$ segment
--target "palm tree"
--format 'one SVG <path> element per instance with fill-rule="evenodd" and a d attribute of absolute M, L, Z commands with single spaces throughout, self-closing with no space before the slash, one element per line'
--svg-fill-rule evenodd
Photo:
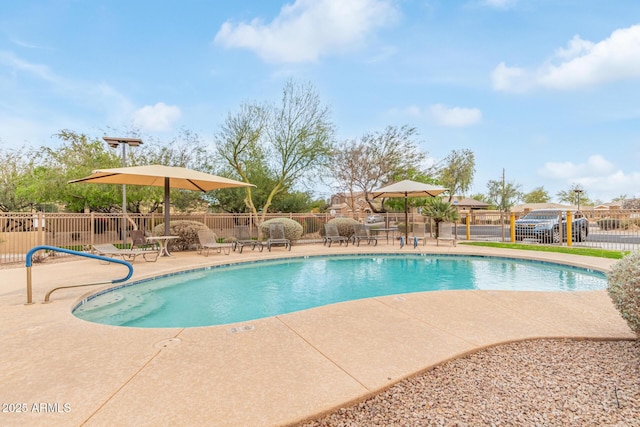
<path fill-rule="evenodd" d="M 444 222 L 453 222 L 459 220 L 459 215 L 456 207 L 450 203 L 439 197 L 434 197 L 436 198 L 429 199 L 422 211 L 422 215 L 432 219 L 436 225 L 436 238 L 439 238 L 439 223 Z"/>

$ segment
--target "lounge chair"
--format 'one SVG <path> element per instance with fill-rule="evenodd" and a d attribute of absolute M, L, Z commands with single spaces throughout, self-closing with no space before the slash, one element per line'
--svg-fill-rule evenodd
<path fill-rule="evenodd" d="M 369 245 L 373 242 L 374 246 L 378 244 L 378 237 L 370 234 L 367 228 L 362 224 L 353 224 L 354 233 L 352 237 L 353 243 L 359 246 L 361 240 L 366 240 Z"/>
<path fill-rule="evenodd" d="M 268 250 L 271 251 L 271 246 L 276 245 L 284 245 L 286 249 L 291 250 L 291 244 L 290 240 L 285 237 L 284 226 L 282 223 L 270 223 L 269 226 L 269 238 L 265 243 Z"/>
<path fill-rule="evenodd" d="M 452 241 L 453 246 L 456 246 L 456 237 L 452 230 L 453 224 L 448 222 L 440 222 L 438 225 L 438 236 L 436 240 L 438 245 L 440 240 L 448 241 Z"/>
<path fill-rule="evenodd" d="M 324 224 L 325 232 L 325 243 L 329 248 L 333 242 L 339 242 L 340 246 L 344 242 L 347 247 L 349 242 L 349 237 L 343 236 L 340 235 L 336 224 L 330 223 L 326 223 L 328 224 Z"/>
<path fill-rule="evenodd" d="M 215 250 L 219 253 L 223 252 L 227 255 L 229 255 L 231 250 L 230 244 L 218 243 L 216 234 L 210 230 L 198 230 L 199 247 L 198 252 L 200 254 L 204 253 L 205 256 L 208 256 L 210 250 Z"/>
<path fill-rule="evenodd" d="M 239 253 L 242 253 L 243 248 L 245 245 L 250 246 L 252 250 L 258 248 L 261 253 L 263 249 L 263 246 L 261 242 L 252 239 L 250 233 L 249 227 L 245 226 L 234 226 L 234 234 L 235 240 L 232 244 L 232 248 L 234 251 L 238 248 Z"/>
<path fill-rule="evenodd" d="M 97 244 L 92 246 L 94 251 L 99 255 L 110 257 L 122 257 L 123 260 L 134 262 L 137 257 L 138 256 L 142 255 L 146 262 L 155 262 L 159 255 L 159 250 L 154 251 L 137 249 L 120 249 L 112 244 Z"/>

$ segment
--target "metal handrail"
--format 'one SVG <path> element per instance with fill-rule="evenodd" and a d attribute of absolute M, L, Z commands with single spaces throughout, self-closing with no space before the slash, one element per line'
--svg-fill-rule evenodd
<path fill-rule="evenodd" d="M 42 245 L 31 248 L 26 255 L 27 285 L 27 305 L 33 304 L 32 295 L 32 276 L 31 272 L 32 262 L 32 257 L 34 253 L 40 250 L 48 250 L 86 257 L 124 265 L 129 269 L 128 273 L 126 277 L 109 281 L 98 282 L 78 285 L 73 285 L 57 287 L 47 292 L 44 302 L 49 302 L 50 295 L 55 291 L 60 289 L 86 286 L 104 284 L 114 284 L 124 282 L 131 278 L 133 274 L 133 266 L 129 262 L 99 255 L 82 252 L 46 245 Z"/>

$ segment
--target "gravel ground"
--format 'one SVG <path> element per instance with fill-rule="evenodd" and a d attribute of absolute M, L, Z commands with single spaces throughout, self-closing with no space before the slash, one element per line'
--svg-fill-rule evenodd
<path fill-rule="evenodd" d="M 537 340 L 497 346 L 438 366 L 418 376 L 408 379 L 365 401 L 336 411 L 322 418 L 298 425 L 303 427 L 330 426 L 569 426 L 640 426 L 640 341 Z"/>

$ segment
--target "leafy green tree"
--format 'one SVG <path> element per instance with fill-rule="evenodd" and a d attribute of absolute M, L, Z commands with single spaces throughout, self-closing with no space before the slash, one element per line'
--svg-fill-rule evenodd
<path fill-rule="evenodd" d="M 520 186 L 512 182 L 508 182 L 491 180 L 487 182 L 488 192 L 487 196 L 491 204 L 495 206 L 503 212 L 507 211 L 517 202 L 522 199 L 522 194 L 520 190 Z"/>
<path fill-rule="evenodd" d="M 465 149 L 458 151 L 453 150 L 444 160 L 444 165 L 439 168 L 436 175 L 440 184 L 449 189 L 449 201 L 450 203 L 454 195 L 465 194 L 469 189 L 472 183 L 475 172 L 475 160 L 474 153 L 470 150 Z"/>
<path fill-rule="evenodd" d="M 530 192 L 523 195 L 523 203 L 546 203 L 550 202 L 551 198 L 547 191 L 541 186 L 535 188 Z"/>
<path fill-rule="evenodd" d="M 442 222 L 456 222 L 459 218 L 457 207 L 440 197 L 435 197 L 428 200 L 422 211 L 422 215 L 432 219 L 436 225 L 436 237 L 438 237 L 439 228 L 438 225 Z"/>
<path fill-rule="evenodd" d="M 272 210 L 278 212 L 307 212 L 311 209 L 312 199 L 311 195 L 307 192 L 293 191 L 295 192 L 290 192 L 282 193 L 276 198 L 272 204 Z"/>
<path fill-rule="evenodd" d="M 565 203 L 573 205 L 589 205 L 593 202 L 590 201 L 586 192 L 580 184 L 573 183 L 568 190 L 563 190 L 558 192 L 557 195 L 558 199 L 561 203 Z"/>
<path fill-rule="evenodd" d="M 62 145 L 56 148 L 52 147 L 42 147 L 42 155 L 44 160 L 38 175 L 27 190 L 37 199 L 47 202 L 56 202 L 64 204 L 69 211 L 82 212 L 86 207 L 93 211 L 108 212 L 119 210 L 117 206 L 121 203 L 121 191 L 119 186 L 100 184 L 68 184 L 68 181 L 88 176 L 95 169 L 121 166 L 121 159 L 113 152 L 109 152 L 107 146 L 103 140 L 94 138 L 68 130 L 61 130 L 56 136 L 62 141 Z"/>
<path fill-rule="evenodd" d="M 11 212 L 21 211 L 27 208 L 35 207 L 39 202 L 32 195 L 21 190 L 24 186 L 29 185 L 35 174 L 34 170 L 35 166 L 35 158 L 38 153 L 23 148 L 13 150 L 11 149 L 6 150 L 0 149 L 0 211 Z"/>
<path fill-rule="evenodd" d="M 417 133 L 415 128 L 406 125 L 401 127 L 389 126 L 382 132 L 367 133 L 357 140 L 347 140 L 335 145 L 333 150 L 331 174 L 339 189 L 347 194 L 361 193 L 373 212 L 385 212 L 384 203 L 380 209 L 373 200 L 372 191 L 388 183 L 411 178 L 425 182 L 429 182 L 429 178 L 420 170 L 421 162 L 426 158 L 426 153 L 420 151 L 414 139 Z"/>
<path fill-rule="evenodd" d="M 328 200 L 321 199 L 317 199 L 312 201 L 309 207 L 309 212 L 314 212 L 323 213 L 328 211 L 330 206 L 332 205 L 326 201 Z"/>
<path fill-rule="evenodd" d="M 294 183 L 301 184 L 320 175 L 319 170 L 327 166 L 334 135 L 334 127 L 330 119 L 329 109 L 321 103 L 319 96 L 311 84 L 299 84 L 290 80 L 285 84 L 280 104 L 269 105 L 255 104 L 243 104 L 237 112 L 229 115 L 216 138 L 216 150 L 229 169 L 243 181 L 253 183 L 250 179 L 253 173 L 262 174 L 274 184 L 264 190 L 268 193 L 265 201 L 258 204 L 255 195 L 256 188 L 245 188 L 245 202 L 250 212 L 262 223 L 274 200 L 279 194 L 288 191 Z"/>

